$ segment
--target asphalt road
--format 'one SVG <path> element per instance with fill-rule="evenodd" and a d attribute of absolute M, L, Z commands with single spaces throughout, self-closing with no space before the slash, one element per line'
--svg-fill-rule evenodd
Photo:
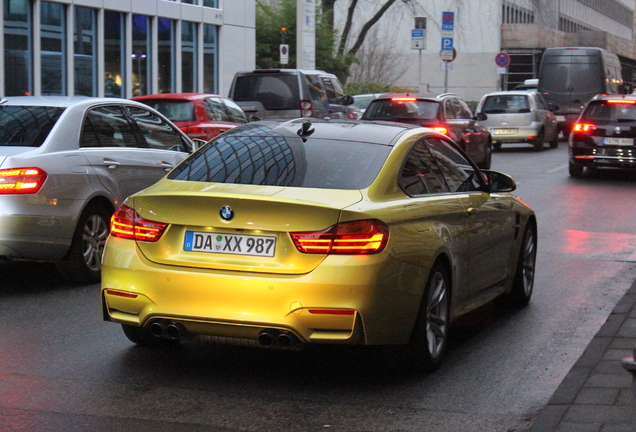
<path fill-rule="evenodd" d="M 49 265 L 0 262 L 0 431 L 26 431 L 211 431 L 459 431 L 516 432 L 528 430 L 536 413 L 542 408 L 636 276 L 636 174 L 603 172 L 572 180 L 567 173 L 567 152 L 564 142 L 558 148 L 536 153 L 524 146 L 506 147 L 494 156 L 492 168 L 512 175 L 518 181 L 518 194 L 538 213 L 539 247 L 533 303 L 519 312 L 501 314 L 489 305 L 461 320 L 454 329 L 446 363 L 433 375 L 415 375 L 401 369 L 400 364 L 381 350 L 358 348 L 325 348 L 291 352 L 183 343 L 171 352 L 136 347 L 126 339 L 119 326 L 101 321 L 98 286 L 68 286 Z"/>

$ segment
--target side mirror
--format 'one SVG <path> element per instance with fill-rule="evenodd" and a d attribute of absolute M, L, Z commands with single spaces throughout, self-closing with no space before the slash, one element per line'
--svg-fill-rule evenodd
<path fill-rule="evenodd" d="M 510 176 L 506 174 L 495 171 L 483 170 L 482 173 L 483 173 L 490 188 L 491 192 L 513 192 L 516 188 L 516 183 L 514 179 Z"/>
<path fill-rule="evenodd" d="M 339 101 L 344 105 L 352 105 L 354 102 L 354 100 L 352 96 L 349 95 L 339 96 Z"/>
<path fill-rule="evenodd" d="M 481 112 L 480 112 L 473 118 L 477 121 L 484 121 L 488 119 L 488 117 L 485 113 Z"/>
<path fill-rule="evenodd" d="M 559 110 L 559 106 L 553 103 L 549 103 L 549 108 L 551 111 L 555 111 Z"/>

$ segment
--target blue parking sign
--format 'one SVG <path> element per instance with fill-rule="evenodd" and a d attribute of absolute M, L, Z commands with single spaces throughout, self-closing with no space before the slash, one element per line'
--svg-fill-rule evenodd
<path fill-rule="evenodd" d="M 444 50 L 453 50 L 453 38 L 442 38 L 441 41 L 441 49 Z"/>

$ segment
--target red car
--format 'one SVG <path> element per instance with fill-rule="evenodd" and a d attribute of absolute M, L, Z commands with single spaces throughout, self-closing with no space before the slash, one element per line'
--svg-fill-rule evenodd
<path fill-rule="evenodd" d="M 165 116 L 192 139 L 200 139 L 207 142 L 222 133 L 238 125 L 249 122 L 246 115 L 240 107 L 230 99 L 218 95 L 201 93 L 167 93 L 133 97 L 131 99 L 145 104 L 157 110 Z"/>

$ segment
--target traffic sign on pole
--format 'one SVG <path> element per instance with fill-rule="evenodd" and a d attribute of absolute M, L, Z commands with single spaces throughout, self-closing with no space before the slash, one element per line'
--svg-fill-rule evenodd
<path fill-rule="evenodd" d="M 496 63 L 498 67 L 503 68 L 507 67 L 510 63 L 510 58 L 508 54 L 504 52 L 501 52 L 496 55 L 495 60 Z"/>

